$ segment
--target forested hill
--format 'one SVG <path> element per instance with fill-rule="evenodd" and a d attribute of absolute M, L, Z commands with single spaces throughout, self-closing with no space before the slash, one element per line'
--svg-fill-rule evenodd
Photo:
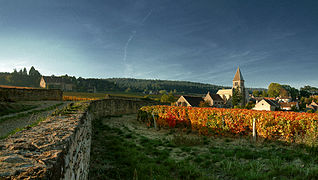
<path fill-rule="evenodd" d="M 160 80 L 135 79 L 131 78 L 114 78 L 100 79 L 92 78 L 86 79 L 81 77 L 77 78 L 73 76 L 63 75 L 65 76 L 59 76 L 67 82 L 71 82 L 74 86 L 74 91 L 81 92 L 91 92 L 93 88 L 98 92 L 118 91 L 135 92 L 139 92 L 147 94 L 154 94 L 159 93 L 159 91 L 173 92 L 179 94 L 204 94 L 208 92 L 215 93 L 220 89 L 226 88 L 230 88 L 232 87 L 227 87 L 209 84 L 200 83 L 194 82 L 182 81 Z M 32 66 L 28 72 L 26 68 L 19 70 L 19 71 L 15 69 L 12 73 L 0 73 L 0 85 L 24 86 L 29 87 L 39 87 L 41 77 L 42 77 L 41 73 Z M 251 93 L 253 89 L 248 88 Z"/>
<path fill-rule="evenodd" d="M 169 92 L 172 91 L 180 93 L 187 93 L 204 94 L 208 92 L 209 91 L 212 93 L 216 93 L 218 89 L 226 88 L 226 87 L 209 84 L 200 83 L 184 81 L 180 81 L 160 80 L 149 80 L 143 79 L 123 78 L 108 78 L 110 79 L 105 79 L 107 80 L 114 83 L 119 90 L 123 91 L 144 92 L 149 93 L 153 92 L 157 92 L 161 90 L 165 90 Z"/>
<path fill-rule="evenodd" d="M 179 94 L 204 94 L 208 92 L 215 93 L 220 89 L 228 87 L 224 87 L 210 84 L 182 81 L 158 80 L 135 79 L 131 78 L 116 78 L 100 79 L 92 78 L 86 79 L 81 77 L 77 78 L 73 76 L 63 75 L 65 76 L 59 76 L 66 81 L 71 82 L 74 86 L 74 91 L 83 92 L 92 91 L 94 88 L 97 92 L 118 91 L 135 92 L 139 92 L 147 94 L 155 94 L 160 92 L 158 91 L 164 90 L 168 92 L 172 91 Z M 0 85 L 24 86 L 29 87 L 39 87 L 41 77 L 42 77 L 41 73 L 32 66 L 28 72 L 26 68 L 19 70 L 15 70 L 11 73 L 0 73 Z"/>

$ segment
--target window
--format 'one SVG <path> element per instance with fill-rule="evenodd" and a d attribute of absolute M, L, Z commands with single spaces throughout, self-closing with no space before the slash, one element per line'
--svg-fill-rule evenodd
<path fill-rule="evenodd" d="M 235 82 L 235 86 L 238 86 L 238 82 Z"/>

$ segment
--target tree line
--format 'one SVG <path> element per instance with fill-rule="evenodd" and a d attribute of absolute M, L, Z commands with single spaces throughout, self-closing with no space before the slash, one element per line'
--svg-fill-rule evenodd
<path fill-rule="evenodd" d="M 58 77 L 62 78 L 66 82 L 71 82 L 74 86 L 74 91 L 81 92 L 88 92 L 94 91 L 98 92 L 113 91 L 119 91 L 134 92 L 148 94 L 165 94 L 159 91 L 171 92 L 181 94 L 204 94 L 209 91 L 212 93 L 216 93 L 218 89 L 227 88 L 227 87 L 220 86 L 208 84 L 183 81 L 157 80 L 136 79 L 130 78 L 110 78 L 106 79 L 88 78 L 83 78 L 81 77 L 77 78 L 74 76 L 63 75 Z M 0 84 L 3 85 L 19 86 L 32 87 L 40 87 L 41 73 L 32 66 L 29 71 L 25 68 L 18 70 L 14 69 L 13 73 L 0 73 Z"/>

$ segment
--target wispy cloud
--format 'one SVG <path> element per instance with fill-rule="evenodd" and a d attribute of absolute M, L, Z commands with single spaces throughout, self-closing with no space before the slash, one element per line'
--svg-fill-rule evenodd
<path fill-rule="evenodd" d="M 131 41 L 132 41 L 135 36 L 137 31 L 133 31 L 130 35 L 124 47 L 124 53 L 123 62 L 126 63 L 127 59 L 127 50 Z"/>
<path fill-rule="evenodd" d="M 124 47 L 124 51 L 123 62 L 126 63 L 127 61 L 127 51 L 130 43 L 134 38 L 137 32 L 136 30 L 133 30 L 130 35 Z M 151 15 L 153 11 L 154 10 L 150 10 L 148 14 L 145 16 L 144 17 L 141 22 L 140 24 L 143 25 Z"/>
<path fill-rule="evenodd" d="M 141 24 L 144 24 L 151 15 L 153 11 L 154 10 L 150 10 L 148 14 L 142 19 Z"/>

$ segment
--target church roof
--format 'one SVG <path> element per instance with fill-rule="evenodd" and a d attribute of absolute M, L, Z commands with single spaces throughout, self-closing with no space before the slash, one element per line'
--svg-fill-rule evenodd
<path fill-rule="evenodd" d="M 243 77 L 239 68 L 239 66 L 234 77 L 233 81 L 241 81 L 239 80 L 244 81 Z"/>

